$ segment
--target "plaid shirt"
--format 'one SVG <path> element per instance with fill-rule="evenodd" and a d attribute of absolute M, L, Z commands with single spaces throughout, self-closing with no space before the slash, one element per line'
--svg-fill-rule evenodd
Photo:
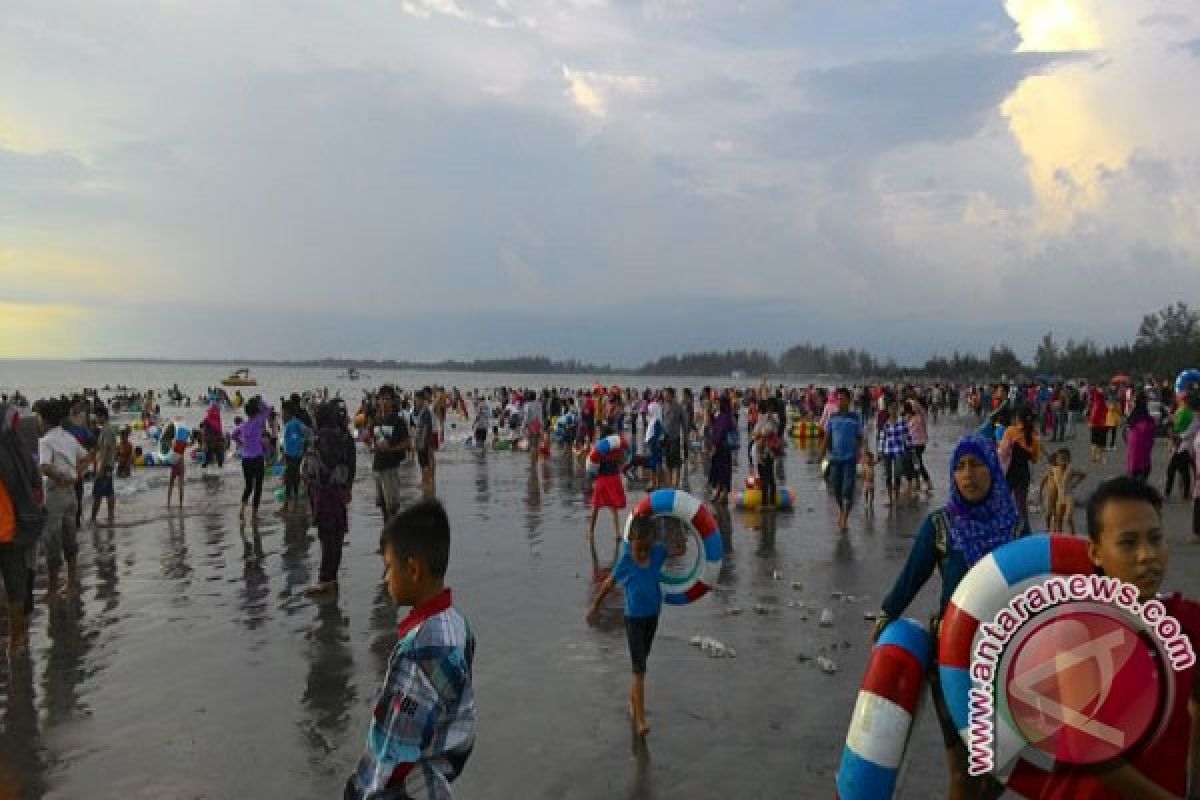
<path fill-rule="evenodd" d="M 475 639 L 465 619 L 452 606 L 452 593 L 447 589 L 424 605 L 412 610 L 399 627 L 399 639 L 390 658 L 384 683 L 376 702 L 364 756 L 345 786 L 344 800 L 453 800 L 450 784 L 461 772 L 474 746 L 476 720 L 471 676 Z"/>
<path fill-rule="evenodd" d="M 903 455 L 907 450 L 912 448 L 913 444 L 909 428 L 905 420 L 897 420 L 893 422 L 888 422 L 881 426 L 878 436 L 878 447 L 880 454 L 885 457 Z"/>

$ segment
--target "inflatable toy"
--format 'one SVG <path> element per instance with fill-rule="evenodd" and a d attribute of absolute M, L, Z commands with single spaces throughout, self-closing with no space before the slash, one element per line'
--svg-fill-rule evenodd
<path fill-rule="evenodd" d="M 601 460 L 607 457 L 627 457 L 629 450 L 628 440 L 624 434 L 611 434 L 599 440 L 589 453 L 586 466 L 587 474 L 592 477 L 598 476 Z"/>
<path fill-rule="evenodd" d="M 736 507 L 742 510 L 756 510 L 762 506 L 763 498 L 761 489 L 753 488 L 736 493 L 735 499 Z M 776 508 L 780 510 L 793 510 L 795 502 L 795 492 L 791 487 L 782 486 L 777 488 L 777 503 Z"/>
<path fill-rule="evenodd" d="M 1093 566 L 1088 556 L 1086 539 L 1056 534 L 1035 534 L 1007 543 L 977 562 L 962 580 L 946 608 L 940 628 L 938 644 L 938 669 L 947 708 L 960 735 L 969 746 L 969 692 L 972 686 L 970 671 L 977 631 L 982 623 L 991 623 L 997 613 L 1031 583 L 1056 575 L 1092 574 Z M 1012 766 L 1027 743 L 1005 714 L 995 714 L 995 731 L 996 767 Z"/>
<path fill-rule="evenodd" d="M 1191 386 L 1200 385 L 1200 369 L 1191 368 L 1183 370 L 1178 376 L 1175 383 L 1175 389 L 1176 393 L 1181 394 L 1186 393 Z"/>
<path fill-rule="evenodd" d="M 836 780 L 836 797 L 840 800 L 890 800 L 894 793 L 897 776 L 907 748 L 920 701 L 930 650 L 929 634 L 921 624 L 911 619 L 901 617 L 886 627 L 872 651 L 853 712 Z"/>
<path fill-rule="evenodd" d="M 669 516 L 679 521 L 687 534 L 688 543 L 684 553 L 669 559 L 662 569 L 661 583 L 664 603 L 675 605 L 684 605 L 695 601 L 708 592 L 717 583 L 723 556 L 723 546 L 720 532 L 714 517 L 707 507 L 692 495 L 677 489 L 659 489 L 642 498 L 628 517 L 625 528 L 625 540 L 629 539 L 635 518 Z"/>

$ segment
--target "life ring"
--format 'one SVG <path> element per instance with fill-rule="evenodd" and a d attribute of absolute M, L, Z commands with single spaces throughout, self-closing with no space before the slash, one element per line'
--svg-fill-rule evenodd
<path fill-rule="evenodd" d="M 670 516 L 681 522 L 695 547 L 688 547 L 683 557 L 685 563 L 681 566 L 673 565 L 674 559 L 669 559 L 662 571 L 660 580 L 664 602 L 673 605 L 686 605 L 702 597 L 717 583 L 723 556 L 721 533 L 711 512 L 700 500 L 685 492 L 674 489 L 659 489 L 644 497 L 634 508 L 626 522 L 624 538 L 629 541 L 634 519 L 655 516 Z"/>
<path fill-rule="evenodd" d="M 754 510 L 761 507 L 763 501 L 762 490 L 758 488 L 749 488 L 744 491 L 738 492 L 735 497 L 736 508 L 744 510 Z M 783 486 L 777 488 L 777 508 L 781 510 L 793 510 L 795 502 L 795 491 L 789 487 Z"/>
<path fill-rule="evenodd" d="M 629 451 L 629 445 L 628 440 L 624 434 L 611 434 L 599 440 L 591 450 L 587 459 L 586 470 L 589 476 L 594 477 L 599 473 L 601 460 L 609 457 L 626 455 Z"/>
<path fill-rule="evenodd" d="M 1190 385 L 1200 385 L 1200 369 L 1190 368 L 1182 371 L 1178 376 L 1175 383 L 1175 390 L 1177 394 L 1181 394 L 1186 393 Z"/>
<path fill-rule="evenodd" d="M 930 636 L 921 624 L 909 618 L 902 618 L 894 621 L 884 629 L 871 653 L 851 719 L 836 780 L 836 799 L 841 800 L 890 800 L 894 793 L 897 776 L 907 748 L 920 701 L 930 650 Z"/>
<path fill-rule="evenodd" d="M 998 548 L 975 564 L 961 581 L 946 608 L 940 627 L 938 646 L 938 667 L 942 690 L 949 713 L 964 742 L 969 748 L 969 695 L 972 684 L 970 670 L 976 635 L 982 622 L 990 623 L 998 612 L 1031 582 L 1055 575 L 1091 574 L 1094 568 L 1088 554 L 1086 539 L 1057 534 L 1036 534 L 1012 541 Z M 1023 737 L 1001 713 L 995 719 L 996 766 L 1002 768 L 1013 765 L 1026 744 Z"/>

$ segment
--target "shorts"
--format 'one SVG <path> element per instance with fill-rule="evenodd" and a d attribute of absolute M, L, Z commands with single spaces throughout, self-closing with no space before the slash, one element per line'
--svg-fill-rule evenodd
<path fill-rule="evenodd" d="M 399 466 L 379 471 L 374 474 L 378 495 L 388 513 L 398 510 L 400 503 L 401 483 Z"/>
<path fill-rule="evenodd" d="M 170 476 L 173 478 L 183 478 L 185 471 L 185 459 L 181 456 L 178 460 L 172 463 L 170 471 Z"/>
<path fill-rule="evenodd" d="M 847 510 L 852 508 L 855 494 L 856 464 L 852 459 L 844 461 L 830 461 L 829 465 L 828 476 L 831 491 L 841 507 Z"/>
<path fill-rule="evenodd" d="M 101 471 L 94 480 L 92 494 L 94 500 L 107 499 L 113 499 L 115 495 L 112 472 L 109 468 Z"/>
<path fill-rule="evenodd" d="M 594 480 L 592 499 L 593 509 L 608 508 L 619 510 L 626 508 L 627 501 L 621 477 L 617 475 L 600 475 Z"/>
<path fill-rule="evenodd" d="M 682 465 L 682 449 L 678 439 L 670 439 L 665 443 L 664 450 L 665 462 L 668 469 L 679 469 Z"/>
<path fill-rule="evenodd" d="M 1106 446 L 1107 442 L 1107 429 L 1102 427 L 1091 427 L 1090 430 L 1091 433 L 1090 438 L 1091 445 L 1094 447 L 1102 448 Z"/>
<path fill-rule="evenodd" d="M 77 534 L 78 530 L 77 521 L 78 504 L 73 488 L 55 488 L 47 491 L 45 497 L 45 507 L 47 515 L 43 536 L 43 541 L 46 554 L 47 566 L 50 571 L 57 572 L 64 558 L 73 559 L 78 552 Z"/>
<path fill-rule="evenodd" d="M 624 622 L 632 665 L 632 672 L 636 675 L 644 675 L 646 671 L 646 663 L 656 631 L 659 617 L 654 617 L 636 618 L 625 617 Z"/>
<path fill-rule="evenodd" d="M 24 544 L 5 543 L 0 545 L 0 578 L 3 582 L 8 603 L 12 606 L 23 605 L 28 586 L 27 585 L 29 574 L 28 556 L 29 546 Z"/>

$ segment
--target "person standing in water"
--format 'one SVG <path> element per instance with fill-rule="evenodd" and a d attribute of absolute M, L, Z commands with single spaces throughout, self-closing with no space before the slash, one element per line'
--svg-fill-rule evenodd
<path fill-rule="evenodd" d="M 257 395 L 248 401 L 245 407 L 248 418 L 234 429 L 232 438 L 240 447 L 242 468 L 245 485 L 242 495 L 239 519 L 244 519 L 247 502 L 252 502 L 252 517 L 257 518 L 265 473 L 265 464 L 266 454 L 263 434 L 271 408 Z"/>

